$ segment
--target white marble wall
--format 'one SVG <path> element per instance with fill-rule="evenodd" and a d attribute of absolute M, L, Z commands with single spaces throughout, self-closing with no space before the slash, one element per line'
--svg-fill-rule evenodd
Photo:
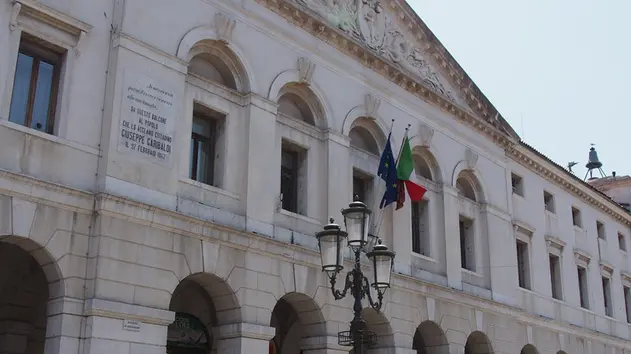
<path fill-rule="evenodd" d="M 628 255 L 618 249 L 617 231 L 629 235 L 629 227 L 510 158 L 504 149 L 437 107 L 417 97 L 253 1 L 100 1 L 89 6 L 58 0 L 25 2 L 17 13 L 12 1 L 0 2 L 0 45 L 7 49 L 0 56 L 0 112 L 0 242 L 16 243 L 40 262 L 50 286 L 46 353 L 164 352 L 167 325 L 175 318 L 170 299 L 178 284 L 190 275 L 208 274 L 199 278 L 218 314 L 212 325 L 218 352 L 263 353 L 275 332 L 269 323 L 277 300 L 289 293 L 302 293 L 307 300 L 293 303 L 300 308 L 309 301 L 320 312 L 310 328 L 325 322 L 325 331 L 311 331 L 301 345 L 313 352 L 339 352 L 334 336 L 349 325 L 351 300 L 334 301 L 320 268 L 314 234 L 331 215 L 341 222 L 339 210 L 350 202 L 352 167 L 375 174 L 379 156 L 352 149 L 348 132 L 358 124 L 368 129 L 381 149 L 394 118 L 393 147 L 396 154 L 408 123 L 412 145 L 430 157 L 433 181 L 428 183 L 431 258 L 411 253 L 411 218 L 409 205 L 394 213 L 387 210 L 379 236 L 397 253 L 393 288 L 388 292 L 382 320 L 370 318 L 373 327 L 400 353 L 411 352 L 415 329 L 426 320 L 441 328 L 450 353 L 461 353 L 471 333 L 484 332 L 496 353 L 514 353 L 530 342 L 541 352 L 621 353 L 631 349 L 622 286 L 630 281 Z M 7 121 L 20 33 L 27 32 L 67 48 L 54 135 L 36 132 Z M 118 148 L 127 79 L 140 74 L 174 93 L 173 152 L 169 163 L 157 163 Z M 225 145 L 219 186 L 214 188 L 188 179 L 191 119 L 194 100 L 225 114 Z M 308 178 L 304 216 L 279 210 L 279 173 L 281 137 L 308 148 Z M 228 60 L 236 82 L 236 91 L 187 73 L 188 60 L 205 49 Z M 315 127 L 278 116 L 278 98 L 289 88 L 298 84 L 314 111 Z M 518 289 L 514 224 L 530 231 L 531 290 Z M 475 217 L 475 273 L 461 270 L 458 215 Z M 551 298 L 546 237 L 560 240 L 562 246 L 563 302 Z M 589 254 L 589 311 L 579 307 L 575 252 Z M 611 271 L 614 317 L 605 317 L 600 282 L 603 263 Z M 455 187 L 461 173 L 475 178 L 476 203 L 465 201 Z M 511 195 L 510 172 L 523 177 L 524 197 Z M 555 195 L 556 215 L 549 215 L 543 208 L 543 189 Z M 571 205 L 582 210 L 583 228 L 572 227 Z M 595 220 L 605 223 L 607 241 L 597 241 Z M 125 319 L 142 322 L 139 332 L 124 329 Z M 57 20 L 43 25 L 35 14 L 47 14 Z M 588 189 L 586 198 L 602 198 Z M 225 30 L 232 19 L 234 30 Z"/>

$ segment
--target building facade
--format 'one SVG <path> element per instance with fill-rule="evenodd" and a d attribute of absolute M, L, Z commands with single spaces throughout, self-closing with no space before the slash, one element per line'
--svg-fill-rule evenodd
<path fill-rule="evenodd" d="M 66 0 L 0 0 L 0 206 L 0 352 L 45 354 L 158 353 L 347 353 L 349 348 L 337 345 L 337 332 L 348 330 L 352 300 L 334 301 L 326 275 L 321 270 L 315 233 L 350 202 L 355 193 L 372 204 L 380 199 L 380 184 L 376 174 L 380 154 L 391 130 L 395 154 L 408 126 L 418 177 L 428 190 L 422 202 L 374 213 L 377 233 L 396 254 L 393 278 L 382 312 L 366 309 L 364 318 L 380 340 L 370 353 L 483 354 L 606 354 L 631 353 L 631 273 L 627 250 L 631 214 L 610 199 L 523 143 L 409 6 L 401 0 L 106 0 L 83 2 Z"/>

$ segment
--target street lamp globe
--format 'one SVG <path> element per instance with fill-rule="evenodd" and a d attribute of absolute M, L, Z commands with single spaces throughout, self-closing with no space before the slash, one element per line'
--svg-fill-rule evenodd
<path fill-rule="evenodd" d="M 342 214 L 344 218 L 345 225 L 348 236 L 348 245 L 355 251 L 362 250 L 368 242 L 368 234 L 370 226 L 370 219 L 371 211 L 363 202 L 359 201 L 357 195 L 354 202 L 350 203 L 348 208 L 342 210 Z"/>
<path fill-rule="evenodd" d="M 383 245 L 380 238 L 377 245 L 375 245 L 372 251 L 367 253 L 366 255 L 372 263 L 374 272 L 374 282 L 371 284 L 382 296 L 386 289 L 390 287 L 390 283 L 392 267 L 395 255 L 394 251 L 389 251 L 387 247 Z"/>
<path fill-rule="evenodd" d="M 323 231 L 316 233 L 316 237 L 318 242 L 322 264 L 322 270 L 331 278 L 332 278 L 343 269 L 344 253 L 346 246 L 347 233 L 341 229 L 339 225 L 335 224 L 332 217 L 329 224 L 325 226 Z"/>

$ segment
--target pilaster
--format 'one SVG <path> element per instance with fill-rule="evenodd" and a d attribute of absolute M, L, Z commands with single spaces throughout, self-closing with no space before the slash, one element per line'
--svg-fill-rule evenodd
<path fill-rule="evenodd" d="M 269 236 L 273 236 L 274 211 L 278 203 L 278 196 L 274 192 L 280 182 L 275 179 L 276 174 L 271 162 L 278 160 L 276 146 L 276 118 L 277 104 L 254 94 L 249 94 L 249 110 L 247 140 L 244 136 L 244 141 L 248 141 L 247 164 L 247 185 L 245 198 L 246 212 L 246 230 Z M 261 186 L 267 187 L 261 190 Z"/>
<path fill-rule="evenodd" d="M 408 199 L 402 208 L 393 212 L 390 210 L 394 210 L 395 206 L 390 207 L 388 211 L 392 212 L 392 217 L 393 221 L 392 225 L 393 233 L 393 248 L 396 253 L 394 268 L 394 272 L 407 275 L 411 275 L 411 252 L 412 248 L 411 225 L 411 203 Z"/>
<path fill-rule="evenodd" d="M 447 280 L 450 287 L 457 289 L 462 289 L 462 269 L 460 253 L 459 218 L 459 198 L 456 190 L 450 186 L 443 186 L 443 194 L 445 218 L 445 240 L 446 258 Z"/>
<path fill-rule="evenodd" d="M 516 247 L 512 224 L 509 216 L 501 211 L 487 205 L 482 215 L 486 217 L 487 225 L 486 236 L 488 240 L 488 254 L 484 256 L 489 259 L 490 266 L 489 270 L 493 300 L 511 305 L 516 305 L 518 283 Z"/>
<path fill-rule="evenodd" d="M 80 344 L 81 331 L 83 323 L 83 312 L 84 300 L 65 297 L 49 301 L 47 307 L 47 321 L 45 347 L 45 354 L 78 353 Z"/>
<path fill-rule="evenodd" d="M 352 200 L 352 170 L 350 166 L 350 140 L 345 136 L 339 135 L 333 132 L 329 131 L 326 136 L 327 182 L 328 180 L 327 193 L 327 216 L 335 218 L 338 223 L 343 223 L 340 212 L 341 208 L 346 208 Z"/>

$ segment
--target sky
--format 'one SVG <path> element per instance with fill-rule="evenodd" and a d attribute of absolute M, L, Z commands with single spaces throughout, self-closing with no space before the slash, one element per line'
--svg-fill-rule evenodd
<path fill-rule="evenodd" d="M 631 132 L 631 5 L 630 0 L 406 0 L 524 141 L 564 167 L 571 161 L 580 162 L 572 170 L 582 179 L 585 175 L 590 144 L 594 144 L 607 176 L 614 170 L 619 176 L 631 174 L 630 142 L 626 141 Z"/>

